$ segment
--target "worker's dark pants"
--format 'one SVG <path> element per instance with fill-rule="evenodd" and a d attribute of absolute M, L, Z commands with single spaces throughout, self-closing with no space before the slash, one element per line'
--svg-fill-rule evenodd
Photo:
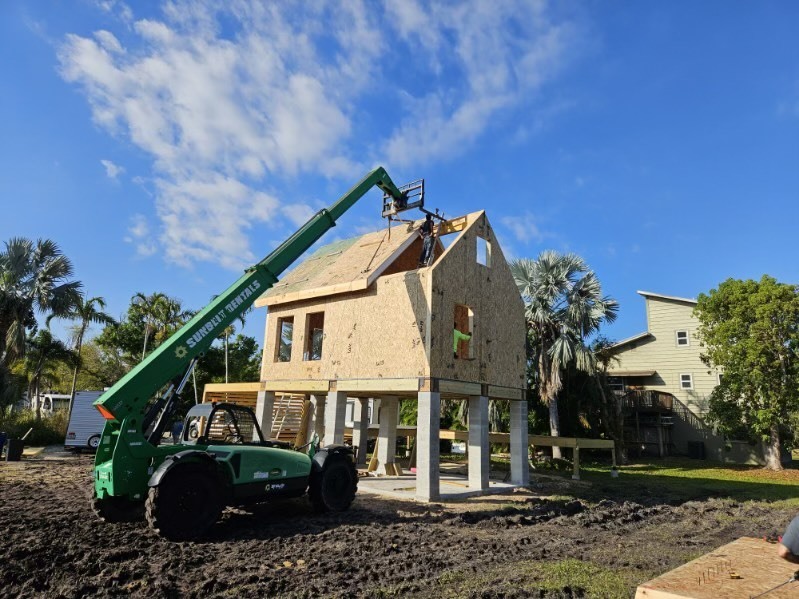
<path fill-rule="evenodd" d="M 433 251 L 434 243 L 434 239 L 432 235 L 430 235 L 424 238 L 423 247 L 419 260 L 420 265 L 427 265 L 431 257 Z"/>

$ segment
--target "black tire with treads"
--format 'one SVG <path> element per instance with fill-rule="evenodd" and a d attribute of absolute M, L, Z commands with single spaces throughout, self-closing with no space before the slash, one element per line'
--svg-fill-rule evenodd
<path fill-rule="evenodd" d="M 216 474 L 208 465 L 190 461 L 169 471 L 158 486 L 150 488 L 146 505 L 146 517 L 150 527 L 162 536 L 175 541 L 196 539 L 206 534 L 218 519 L 223 508 L 221 482 Z"/>
<path fill-rule="evenodd" d="M 329 511 L 338 512 L 347 510 L 353 501 L 357 490 L 358 476 L 354 463 L 350 456 L 344 455 L 331 455 L 322 469 L 312 471 L 309 482 L 309 498 L 316 511 L 325 512 Z"/>

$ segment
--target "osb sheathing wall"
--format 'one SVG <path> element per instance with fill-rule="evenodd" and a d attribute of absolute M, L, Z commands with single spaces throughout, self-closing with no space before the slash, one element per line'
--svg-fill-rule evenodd
<path fill-rule="evenodd" d="M 421 247 L 418 239 L 366 290 L 270 306 L 266 326 L 261 380 L 325 380 L 432 377 L 520 389 L 524 387 L 524 364 L 525 330 L 523 305 L 509 269 L 483 211 L 467 215 L 465 227 L 447 250 L 437 243 L 435 262 L 431 268 L 401 272 L 396 269 L 415 269 Z M 474 313 L 473 328 L 474 360 L 454 360 L 452 351 L 454 310 L 456 304 L 468 306 Z M 324 311 L 324 338 L 321 361 L 303 361 L 306 317 L 308 313 Z M 294 316 L 294 333 L 291 361 L 276 362 L 277 327 L 279 318 Z M 477 235 L 491 243 L 491 266 L 477 264 Z"/>
<path fill-rule="evenodd" d="M 332 296 L 271 307 L 267 318 L 262 380 L 283 380 L 310 379 L 323 380 L 424 377 L 429 376 L 428 361 L 425 351 L 425 330 L 430 299 L 427 295 L 429 271 L 413 271 L 380 276 L 367 291 Z M 305 326 L 307 313 L 324 311 L 324 336 L 321 360 L 303 361 L 305 343 Z M 294 316 L 294 330 L 291 360 L 287 362 L 275 362 L 279 318 Z"/>
<path fill-rule="evenodd" d="M 525 387 L 525 328 L 523 303 L 493 231 L 483 211 L 468 215 L 468 223 L 457 239 L 432 266 L 432 302 L 430 351 L 431 357 L 430 376 L 440 378 L 518 388 Z M 456 305 L 465 305 L 473 310 L 473 330 L 474 358 L 470 360 L 453 358 L 453 322 Z M 478 235 L 490 244 L 490 267 L 477 263 L 477 239 Z"/>

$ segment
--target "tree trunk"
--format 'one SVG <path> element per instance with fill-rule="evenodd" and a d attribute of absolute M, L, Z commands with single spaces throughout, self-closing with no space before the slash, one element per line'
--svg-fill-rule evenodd
<path fill-rule="evenodd" d="M 68 417 L 67 422 L 70 423 L 76 391 L 76 386 L 80 363 L 82 343 L 82 339 L 85 329 L 78 335 L 76 346 L 76 361 L 73 373 L 73 378 L 71 388 L 68 410 Z"/>
<path fill-rule="evenodd" d="M 560 436 L 559 419 L 557 395 L 549 398 L 548 405 L 549 403 L 549 415 L 551 436 L 556 437 Z M 553 446 L 552 451 L 553 458 L 558 459 L 562 459 L 562 453 L 560 447 Z"/>
<path fill-rule="evenodd" d="M 784 469 L 781 462 L 781 444 L 778 425 L 774 424 L 771 427 L 769 440 L 764 447 L 765 450 L 766 468 L 779 471 Z"/>

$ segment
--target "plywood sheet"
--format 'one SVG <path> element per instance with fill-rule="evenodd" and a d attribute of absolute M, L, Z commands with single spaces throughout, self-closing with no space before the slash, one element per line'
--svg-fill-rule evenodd
<path fill-rule="evenodd" d="M 418 231 L 413 227 L 403 225 L 377 231 L 358 237 L 332 243 L 319 249 L 284 277 L 256 302 L 256 307 L 269 306 L 366 289 L 373 280 L 399 257 L 418 237 Z"/>
<path fill-rule="evenodd" d="M 362 292 L 316 299 L 271 307 L 267 320 L 261 378 L 268 381 L 301 380 L 388 379 L 418 378 L 427 376 L 428 366 L 425 344 L 426 327 L 429 311 L 426 289 L 429 285 L 429 268 L 379 277 L 370 288 Z M 308 314 L 324 311 L 324 335 L 320 360 L 306 360 L 306 323 Z M 294 317 L 294 330 L 291 358 L 288 362 L 275 362 L 275 346 L 278 338 L 277 323 L 281 317 Z"/>
<path fill-rule="evenodd" d="M 430 370 L 433 377 L 521 389 L 525 387 L 525 337 L 524 306 L 498 242 L 484 212 L 467 214 L 465 226 L 461 227 L 458 237 L 432 267 L 432 299 L 431 334 L 429 353 L 431 357 Z M 453 330 L 456 305 L 468 306 L 472 311 L 473 338 L 470 342 L 473 360 L 455 359 L 452 352 Z M 477 240 L 480 236 L 490 244 L 490 266 L 477 263 Z"/>
<path fill-rule="evenodd" d="M 782 559 L 777 554 L 776 546 L 761 539 L 743 537 L 639 586 L 635 595 L 636 599 L 716 599 L 722 597 L 726 599 L 748 599 L 766 591 L 789 579 L 798 567 Z M 783 599 L 799 597 L 799 582 L 793 582 L 767 594 L 768 599 Z M 739 575 L 740 579 L 730 578 L 731 571 Z"/>

